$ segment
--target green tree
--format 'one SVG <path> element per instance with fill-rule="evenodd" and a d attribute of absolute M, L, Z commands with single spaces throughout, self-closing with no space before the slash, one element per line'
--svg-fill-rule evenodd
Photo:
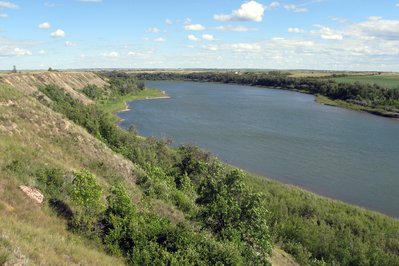
<path fill-rule="evenodd" d="M 241 251 L 243 256 L 254 264 L 259 264 L 263 265 L 269 263 L 267 259 L 271 254 L 272 246 L 266 219 L 268 212 L 263 204 L 262 195 L 258 193 L 253 193 L 247 188 L 243 182 L 244 175 L 242 171 L 238 170 L 233 170 L 225 176 L 205 179 L 200 188 L 198 203 L 204 207 L 199 216 L 206 227 L 211 229 L 221 240 L 228 241 L 232 241 L 242 246 Z"/>
<path fill-rule="evenodd" d="M 102 187 L 97 183 L 96 176 L 84 169 L 79 172 L 74 173 L 74 178 L 71 185 L 70 194 L 72 201 L 76 204 L 77 208 L 75 209 L 74 218 L 72 222 L 71 227 L 76 230 L 83 232 L 89 236 L 96 231 L 96 225 L 99 218 L 99 214 L 103 211 L 103 205 L 101 201 L 102 193 Z"/>

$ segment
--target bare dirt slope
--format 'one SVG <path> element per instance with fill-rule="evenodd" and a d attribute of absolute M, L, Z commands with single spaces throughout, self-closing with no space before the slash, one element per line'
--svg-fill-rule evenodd
<path fill-rule="evenodd" d="M 85 104 L 91 103 L 91 100 L 79 91 L 89 85 L 96 85 L 100 87 L 107 85 L 107 82 L 94 73 L 90 72 L 39 72 L 37 73 L 20 73 L 1 75 L 0 78 L 0 83 L 2 83 L 14 87 L 25 94 L 32 94 L 38 92 L 38 87 L 46 85 L 56 85 L 66 90 L 70 95 L 76 99 L 78 99 Z"/>

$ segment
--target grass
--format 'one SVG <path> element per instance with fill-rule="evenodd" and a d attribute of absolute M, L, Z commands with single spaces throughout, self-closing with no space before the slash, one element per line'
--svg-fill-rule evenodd
<path fill-rule="evenodd" d="M 128 172 L 123 174 L 118 167 L 123 161 L 108 150 L 104 146 L 82 129 L 73 124 L 68 131 L 57 126 L 61 116 L 46 108 L 32 98 L 14 98 L 16 91 L 11 88 L 2 93 L 3 88 L 0 86 L 0 102 L 15 101 L 15 106 L 0 106 L 0 126 L 11 121 L 18 125 L 17 130 L 21 133 L 4 132 L 0 130 L 0 265 L 3 260 L 10 264 L 21 263 L 48 265 L 73 264 L 94 265 L 119 265 L 123 263 L 122 259 L 106 255 L 96 243 L 84 239 L 68 232 L 64 223 L 53 215 L 46 206 L 40 207 L 29 201 L 18 189 L 18 185 L 23 184 L 35 185 L 34 170 L 42 165 L 48 165 L 68 170 L 87 168 L 97 174 L 100 179 L 112 172 L 117 172 L 128 177 Z M 323 217 L 322 223 L 329 215 L 338 214 L 343 217 L 353 216 L 353 223 L 362 219 L 376 226 L 384 221 L 391 227 L 397 227 L 397 220 L 375 213 L 324 198 L 291 186 L 258 176 L 250 175 L 246 182 L 256 190 L 264 192 L 268 198 L 268 205 L 272 215 L 287 221 L 303 206 L 310 206 L 311 213 L 316 213 L 309 218 L 295 217 L 293 233 L 309 235 L 309 241 L 319 240 L 310 234 L 326 227 L 317 226 L 317 217 Z M 101 104 L 105 111 L 114 113 L 124 108 L 127 101 L 163 96 L 160 91 L 147 89 L 138 94 L 115 98 Z M 174 212 L 167 209 L 171 206 L 160 203 L 156 206 L 160 214 Z M 318 101 L 331 105 L 345 104 L 320 97 Z M 333 231 L 326 231 L 326 243 L 337 238 Z M 7 170 L 7 166 L 16 157 L 20 158 L 20 163 L 13 164 L 13 170 Z M 184 218 L 177 213 L 174 217 L 177 221 Z M 289 255 L 282 254 L 282 265 L 287 265 L 283 259 Z M 139 194 L 139 190 L 132 182 L 130 187 L 138 189 L 135 193 Z M 277 245 L 283 244 L 281 240 L 275 238 Z M 281 222 L 283 226 L 290 226 L 289 222 Z M 395 231 L 385 232 L 395 237 Z M 101 179 L 102 183 L 115 182 Z M 281 230 L 278 225 L 273 230 Z M 382 231 L 377 229 L 373 235 Z"/>
<path fill-rule="evenodd" d="M 18 185 L 26 185 L 36 187 L 38 185 L 35 174 L 41 167 L 53 167 L 69 171 L 85 168 L 97 174 L 102 184 L 107 187 L 112 176 L 125 182 L 139 198 L 140 194 L 132 178 L 133 165 L 110 151 L 106 146 L 91 136 L 83 129 L 72 123 L 66 129 L 63 117 L 44 106 L 34 99 L 9 86 L 0 86 L 0 265 L 26 265 L 123 265 L 124 261 L 120 258 L 107 255 L 100 245 L 95 242 L 86 240 L 69 232 L 64 221 L 56 217 L 46 204 L 39 206 L 28 199 L 19 189 Z"/>
<path fill-rule="evenodd" d="M 397 113 L 391 112 L 387 110 L 386 111 L 383 107 L 375 106 L 377 107 L 363 106 L 359 105 L 350 103 L 342 100 L 333 100 L 325 96 L 319 95 L 317 95 L 315 100 L 317 103 L 326 105 L 339 107 L 358 111 L 364 111 L 370 113 L 387 117 L 390 117 L 397 118 Z"/>
<path fill-rule="evenodd" d="M 113 114 L 122 110 L 126 108 L 127 102 L 137 100 L 149 98 L 161 97 L 166 95 L 161 91 L 156 89 L 152 89 L 146 88 L 146 89 L 135 94 L 130 94 L 123 96 L 118 96 L 105 100 L 100 101 L 99 106 L 103 110 L 108 113 L 112 113 Z"/>
<path fill-rule="evenodd" d="M 360 82 L 361 83 L 372 84 L 370 85 L 376 84 L 382 87 L 384 87 L 394 89 L 399 88 L 399 75 L 369 75 L 365 76 L 351 76 L 341 77 L 331 78 L 337 82 L 348 83 Z"/>
<path fill-rule="evenodd" d="M 22 97 L 22 93 L 21 93 L 13 88 L 9 86 L 1 85 L 0 90 L 0 101 L 10 100 L 14 100 L 19 98 Z"/>

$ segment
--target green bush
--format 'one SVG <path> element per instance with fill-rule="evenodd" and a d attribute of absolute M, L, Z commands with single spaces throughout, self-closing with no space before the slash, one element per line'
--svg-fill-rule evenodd
<path fill-rule="evenodd" d="M 72 229 L 84 233 L 89 236 L 95 235 L 97 228 L 96 228 L 98 221 L 100 213 L 102 212 L 104 207 L 101 201 L 102 195 L 102 188 L 97 182 L 96 178 L 93 174 L 86 170 L 81 170 L 81 171 L 74 173 L 74 178 L 71 185 L 69 193 L 73 203 L 75 204 L 73 221 L 72 220 L 70 225 Z"/>
<path fill-rule="evenodd" d="M 55 168 L 43 168 L 38 171 L 37 176 L 39 187 L 45 194 L 48 198 L 59 198 L 65 191 L 65 185 L 64 174 L 62 170 Z"/>
<path fill-rule="evenodd" d="M 82 92 L 88 97 L 94 100 L 101 98 L 101 96 L 104 94 L 104 90 L 95 85 L 88 85 L 82 89 Z"/>
<path fill-rule="evenodd" d="M 241 251 L 247 261 L 251 261 L 256 264 L 268 264 L 268 258 L 271 254 L 272 249 L 268 227 L 265 218 L 269 215 L 263 203 L 261 194 L 252 192 L 247 188 L 243 182 L 244 175 L 242 171 L 238 170 L 234 170 L 223 176 L 215 176 L 205 179 L 199 188 L 199 197 L 197 201 L 202 208 L 199 214 L 198 219 L 217 236 L 222 240 L 232 241 L 242 246 Z"/>

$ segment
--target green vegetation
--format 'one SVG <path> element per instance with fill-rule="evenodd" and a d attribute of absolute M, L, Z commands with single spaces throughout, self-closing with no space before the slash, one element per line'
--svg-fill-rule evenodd
<path fill-rule="evenodd" d="M 177 151 L 169 149 L 164 141 L 138 138 L 133 131 L 124 131 L 116 126 L 111 116 L 93 105 L 86 106 L 73 99 L 61 89 L 53 86 L 47 86 L 39 89 L 52 100 L 51 107 L 87 129 L 92 135 L 105 142 L 111 149 L 122 154 L 142 168 L 137 172 L 138 183 L 142 188 L 145 195 L 144 206 L 155 200 L 159 200 L 180 210 L 188 220 L 174 224 L 170 221 L 146 210 L 136 211 L 123 187 L 114 187 L 109 190 L 108 204 L 101 203 L 102 189 L 92 174 L 86 171 L 74 173 L 74 179 L 67 186 L 66 193 L 59 198 L 71 208 L 73 215 L 69 223 L 72 230 L 83 234 L 93 239 L 98 238 L 112 254 L 125 256 L 129 264 L 138 265 L 153 263 L 179 265 L 183 264 L 268 265 L 271 252 L 271 246 L 266 219 L 266 210 L 261 201 L 261 195 L 252 192 L 243 182 L 243 175 L 237 171 L 228 171 L 214 159 L 209 156 L 206 161 L 196 161 L 190 158 L 200 152 L 195 148 L 183 148 Z M 102 205 L 107 205 L 106 210 L 102 210 Z"/>
<path fill-rule="evenodd" d="M 96 104 L 84 105 L 56 86 L 47 86 L 39 88 L 51 101 L 38 97 L 38 101 L 28 97 L 23 97 L 12 88 L 0 89 L 0 100 L 7 105 L 0 105 L 0 121 L 4 122 L 0 128 L 0 260 L 9 263 L 25 263 L 29 259 L 35 264 L 78 264 L 105 265 L 126 263 L 132 265 L 268 265 L 273 244 L 292 254 L 301 265 L 399 265 L 399 224 L 398 220 L 373 212 L 321 197 L 294 187 L 241 171 L 222 163 L 212 155 L 193 146 L 183 146 L 176 149 L 168 147 L 169 141 L 139 137 L 134 130 L 126 131 L 115 126 L 116 97 L 136 96 L 146 91 L 128 82 L 134 89 L 126 93 L 115 86 L 86 89 L 87 94 L 94 95 Z M 27 184 L 40 189 L 45 195 L 45 204 L 41 207 L 32 204 L 17 188 L 19 184 Z M 122 76 L 122 80 L 134 80 L 132 76 Z M 19 254 L 15 246 L 25 253 Z M 68 125 L 66 118 L 74 122 Z M 39 101 L 51 108 L 44 107 Z"/>
<path fill-rule="evenodd" d="M 356 83 L 337 82 L 332 79 L 304 77 L 300 78 L 290 77 L 288 72 L 269 71 L 271 72 L 246 72 L 242 73 L 226 72 L 203 72 L 183 73 L 163 72 L 141 73 L 136 75 L 139 79 L 154 80 L 183 80 L 209 82 L 214 82 L 231 83 L 255 86 L 273 87 L 282 89 L 291 90 L 324 96 L 332 100 L 344 102 L 348 104 L 338 104 L 340 106 L 357 110 L 361 110 L 388 117 L 399 117 L 399 88 L 391 89 L 374 84 L 355 82 Z"/>
<path fill-rule="evenodd" d="M 374 85 L 375 84 L 382 87 L 393 89 L 399 89 L 399 75 L 357 75 L 352 76 L 348 75 L 350 76 L 344 76 L 332 78 L 335 81 L 339 83 L 354 83 L 358 82 L 364 84 Z"/>
<path fill-rule="evenodd" d="M 161 97 L 165 95 L 159 90 L 146 88 L 146 89 L 139 91 L 135 93 L 131 93 L 123 96 L 117 95 L 105 100 L 102 100 L 98 101 L 98 106 L 104 111 L 108 113 L 115 113 L 122 110 L 126 107 L 126 103 L 131 101 L 150 98 Z"/>
<path fill-rule="evenodd" d="M 354 110 L 368 112 L 377 115 L 392 117 L 396 117 L 397 113 L 392 111 L 388 111 L 385 109 L 381 107 L 372 107 L 360 105 L 345 101 L 341 100 L 333 100 L 327 97 L 318 94 L 315 101 L 318 103 L 331 106 L 335 106 Z"/>

